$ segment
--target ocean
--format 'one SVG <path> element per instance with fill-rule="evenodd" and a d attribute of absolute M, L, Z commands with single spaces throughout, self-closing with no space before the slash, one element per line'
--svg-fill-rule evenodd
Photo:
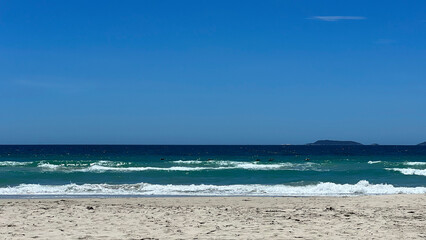
<path fill-rule="evenodd" d="M 238 145 L 215 146 L 209 145 L 2 145 L 0 149 L 0 197 L 29 197 L 134 196 L 338 196 L 400 194 L 426 194 L 426 146 L 319 146 L 297 145 L 274 145 L 270 146 Z"/>

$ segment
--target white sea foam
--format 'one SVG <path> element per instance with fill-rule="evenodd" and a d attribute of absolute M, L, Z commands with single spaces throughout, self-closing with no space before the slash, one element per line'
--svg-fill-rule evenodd
<path fill-rule="evenodd" d="M 126 165 L 129 163 L 123 162 L 109 161 L 105 160 L 101 160 L 90 164 L 92 166 L 97 165 L 111 167 L 117 167 Z"/>
<path fill-rule="evenodd" d="M 396 171 L 400 172 L 405 175 L 415 175 L 426 176 L 426 169 L 422 169 L 404 168 L 386 168 L 386 170 Z"/>
<path fill-rule="evenodd" d="M 255 162 L 233 161 L 228 161 L 220 160 L 218 161 L 211 161 L 216 165 L 233 167 L 247 169 L 265 169 L 269 170 L 274 169 L 278 169 L 296 167 L 310 167 L 318 164 L 310 162 L 298 163 L 285 162 L 277 163 L 267 163 Z"/>
<path fill-rule="evenodd" d="M 328 182 L 304 186 L 274 185 L 261 185 L 257 184 L 249 185 L 167 185 L 150 184 L 146 183 L 113 185 L 107 184 L 85 184 L 81 185 L 73 184 L 61 185 L 57 186 L 53 185 L 23 184 L 13 187 L 0 188 L 0 195 L 179 195 L 198 196 L 202 195 L 209 196 L 234 196 L 238 195 L 257 196 L 339 196 L 362 195 L 404 194 L 426 194 L 426 187 L 397 187 L 387 184 L 371 184 L 367 181 L 363 180 L 355 184 L 339 184 Z"/>
<path fill-rule="evenodd" d="M 209 169 L 213 169 L 214 168 L 198 167 L 178 167 L 180 166 L 166 168 L 154 167 L 110 167 L 95 165 L 89 166 L 91 167 L 80 169 L 74 169 L 70 171 L 89 172 L 99 172 L 112 171 L 121 172 L 142 171 L 197 171 Z"/>
<path fill-rule="evenodd" d="M 313 163 L 295 164 L 288 163 L 272 164 L 261 164 L 246 162 L 236 162 L 231 165 L 225 166 L 207 166 L 189 167 L 183 166 L 161 167 L 113 167 L 105 166 L 94 164 L 89 167 L 80 169 L 68 169 L 69 171 L 90 172 L 96 172 L 115 171 L 120 172 L 143 171 L 192 171 L 215 170 L 243 169 L 248 170 L 289 170 L 302 171 L 309 170 L 320 171 L 319 169 L 313 168 L 314 164 Z"/>
<path fill-rule="evenodd" d="M 9 161 L 1 161 L 0 164 L 0 166 L 23 166 L 32 164 L 34 162 L 25 162 Z"/>
<path fill-rule="evenodd" d="M 173 163 L 182 164 L 197 164 L 208 163 L 208 161 L 194 160 L 176 160 L 178 161 L 173 161 Z"/>
<path fill-rule="evenodd" d="M 375 164 L 380 163 L 383 161 L 368 161 L 368 164 Z"/>
<path fill-rule="evenodd" d="M 235 168 L 238 168 L 250 170 L 273 170 L 286 169 L 288 170 L 294 167 L 295 167 L 299 166 L 294 164 L 289 163 L 269 164 L 263 164 L 244 162 L 239 162 L 235 164 Z"/>
<path fill-rule="evenodd" d="M 128 164 L 129 163 L 121 162 L 107 161 L 103 160 L 97 161 L 92 163 L 83 161 L 70 162 L 66 161 L 59 164 L 60 161 L 47 161 L 43 160 L 38 163 L 37 167 L 41 168 L 45 171 L 63 171 L 68 172 L 79 171 L 83 171 L 86 169 L 88 172 L 92 169 L 96 170 L 98 168 L 100 169 L 104 167 L 106 169 L 110 168 L 113 169 Z"/>
<path fill-rule="evenodd" d="M 303 169 L 313 167 L 319 165 L 311 162 L 301 163 L 292 163 L 288 162 L 280 163 L 266 163 L 254 162 L 232 161 L 219 160 L 209 161 L 204 161 L 194 160 L 186 161 L 180 160 L 178 161 L 174 161 L 175 163 L 184 164 L 202 164 L 210 166 L 215 165 L 225 167 L 228 169 L 236 169 L 241 168 L 239 169 L 262 170 L 273 170 L 286 169 L 290 170 L 292 168 L 296 168 Z M 216 167 L 216 169 L 223 169 L 225 168 Z"/>
<path fill-rule="evenodd" d="M 404 165 L 414 166 L 425 165 L 426 165 L 426 162 L 405 162 Z"/>
<path fill-rule="evenodd" d="M 37 166 L 46 170 L 54 170 L 58 169 L 65 166 L 64 165 L 64 164 L 57 165 L 45 162 L 40 162 Z"/>
<path fill-rule="evenodd" d="M 103 172 L 110 171 L 121 172 L 144 171 L 192 171 L 215 170 L 242 169 L 247 170 L 285 170 L 304 171 L 308 170 L 319 171 L 324 171 L 324 169 L 317 168 L 318 164 L 309 162 L 305 163 L 291 163 L 287 162 L 283 163 L 276 163 L 272 164 L 255 162 L 227 161 L 202 161 L 196 160 L 184 161 L 180 160 L 174 162 L 181 166 L 162 167 L 146 166 L 128 166 L 130 163 L 100 160 L 92 163 L 82 162 L 75 163 L 75 162 L 56 164 L 46 161 L 39 162 L 38 167 L 42 168 L 45 171 L 83 172 Z M 201 164 L 197 166 L 183 166 L 180 164 L 184 163 L 187 164 L 187 162 L 194 164 Z"/>
<path fill-rule="evenodd" d="M 213 163 L 217 165 L 224 166 L 234 166 L 239 164 L 243 164 L 250 163 L 250 162 L 232 161 L 218 160 L 214 161 L 209 161 L 212 163 Z M 255 163 L 257 163 L 256 161 Z"/>

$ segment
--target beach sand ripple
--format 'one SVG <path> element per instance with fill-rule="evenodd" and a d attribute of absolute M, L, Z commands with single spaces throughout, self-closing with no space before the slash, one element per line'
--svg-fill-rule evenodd
<path fill-rule="evenodd" d="M 66 199 L 62 200 L 52 199 L 0 199 L 0 239 L 298 239 L 426 239 L 426 194 L 418 195 L 397 195 L 346 197 L 209 197 L 124 198 Z"/>

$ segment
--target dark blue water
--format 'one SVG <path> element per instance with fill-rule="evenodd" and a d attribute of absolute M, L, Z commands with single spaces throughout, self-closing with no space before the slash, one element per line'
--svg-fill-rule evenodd
<path fill-rule="evenodd" d="M 123 194 L 138 195 L 301 195 L 347 195 L 413 193 L 426 193 L 426 146 L 309 146 L 305 145 L 245 146 L 234 146 L 126 145 L 68 145 L 16 146 L 0 146 L 0 195 L 35 195 L 52 194 L 67 195 L 84 194 L 117 195 Z"/>

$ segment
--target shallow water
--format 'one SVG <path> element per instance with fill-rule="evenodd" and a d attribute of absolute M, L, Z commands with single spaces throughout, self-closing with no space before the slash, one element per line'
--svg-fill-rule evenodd
<path fill-rule="evenodd" d="M 151 196 L 156 195 L 210 196 L 215 195 L 231 196 L 240 195 L 265 196 L 323 196 L 413 193 L 426 193 L 426 146 L 232 146 L 156 146 L 117 145 L 105 146 L 100 145 L 12 146 L 0 146 L 0 195 L 125 195 Z"/>

